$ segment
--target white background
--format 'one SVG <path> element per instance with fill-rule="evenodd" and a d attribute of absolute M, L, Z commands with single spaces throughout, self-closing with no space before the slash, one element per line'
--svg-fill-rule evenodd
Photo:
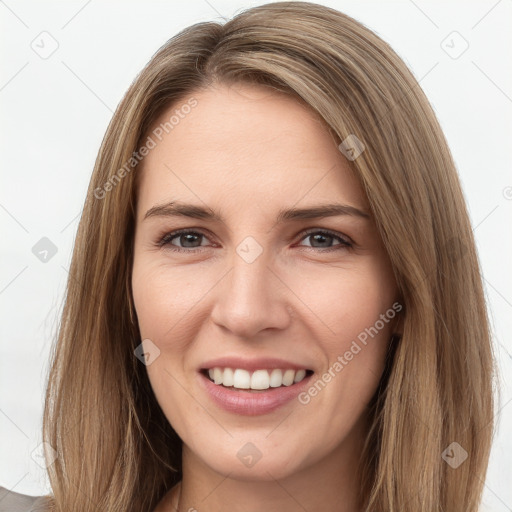
<path fill-rule="evenodd" d="M 2 231 L 0 278 L 0 485 L 28 495 L 49 492 L 47 477 L 31 456 L 41 441 L 41 420 L 50 348 L 56 334 L 76 228 L 96 154 L 112 113 L 133 79 L 160 46 L 180 30 L 199 21 L 217 21 L 262 2 L 214 0 L 194 0 L 187 2 L 86 1 L 48 2 L 0 0 L 1 48 L 0 102 L 2 115 L 0 149 L 1 159 L 0 220 Z M 485 278 L 486 290 L 493 322 L 502 389 L 499 419 L 485 490 L 483 510 L 512 511 L 512 442 L 508 434 L 512 433 L 512 298 L 511 275 L 512 175 L 510 171 L 512 138 L 512 83 L 511 52 L 512 0 L 487 0 L 469 2 L 383 1 L 339 1 L 320 2 L 353 16 L 388 41 L 411 68 L 434 107 L 451 147 L 464 187 Z M 31 250 L 42 237 L 48 237 L 58 249 L 56 255 L 44 264 Z M 32 49 L 44 36 L 47 50 L 51 43 L 48 35 L 38 36 L 46 30 L 59 46 L 56 51 L 44 60 Z M 468 44 L 467 51 L 453 59 Z"/>

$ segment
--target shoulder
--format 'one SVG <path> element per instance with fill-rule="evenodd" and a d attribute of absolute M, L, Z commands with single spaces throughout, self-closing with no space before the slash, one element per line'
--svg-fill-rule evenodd
<path fill-rule="evenodd" d="M 0 512 L 41 512 L 49 510 L 47 499 L 43 496 L 32 496 L 14 492 L 0 486 Z"/>

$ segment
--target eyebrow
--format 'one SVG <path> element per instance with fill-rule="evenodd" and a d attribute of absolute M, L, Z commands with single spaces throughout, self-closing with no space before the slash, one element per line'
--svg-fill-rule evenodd
<path fill-rule="evenodd" d="M 370 214 L 353 206 L 342 204 L 333 203 L 307 207 L 309 208 L 293 208 L 280 210 L 276 219 L 276 223 L 282 223 L 286 221 L 291 221 L 315 219 L 327 217 L 347 215 L 366 219 L 370 219 Z M 157 205 L 149 209 L 142 220 L 152 217 L 186 217 L 214 221 L 224 222 L 223 217 L 210 208 L 175 201 L 161 205 Z"/>

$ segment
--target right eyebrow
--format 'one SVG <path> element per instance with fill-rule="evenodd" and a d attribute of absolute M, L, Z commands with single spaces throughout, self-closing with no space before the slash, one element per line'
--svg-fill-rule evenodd
<path fill-rule="evenodd" d="M 171 202 L 161 205 L 157 205 L 149 209 L 146 213 L 143 219 L 144 220 L 150 217 L 164 217 L 181 216 L 193 218 L 219 221 L 223 221 L 222 217 L 214 212 L 213 210 L 199 206 L 177 202 Z"/>

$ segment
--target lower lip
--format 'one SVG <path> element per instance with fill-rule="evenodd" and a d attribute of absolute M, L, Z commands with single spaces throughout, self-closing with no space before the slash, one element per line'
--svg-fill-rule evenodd
<path fill-rule="evenodd" d="M 309 375 L 300 382 L 289 386 L 283 386 L 276 388 L 270 388 L 264 391 L 253 392 L 241 390 L 237 390 L 216 384 L 199 371 L 200 380 L 210 397 L 218 406 L 227 411 L 242 415 L 251 416 L 266 414 L 271 412 L 288 403 L 298 396 L 298 394 L 306 388 L 311 378 L 314 374 Z"/>

